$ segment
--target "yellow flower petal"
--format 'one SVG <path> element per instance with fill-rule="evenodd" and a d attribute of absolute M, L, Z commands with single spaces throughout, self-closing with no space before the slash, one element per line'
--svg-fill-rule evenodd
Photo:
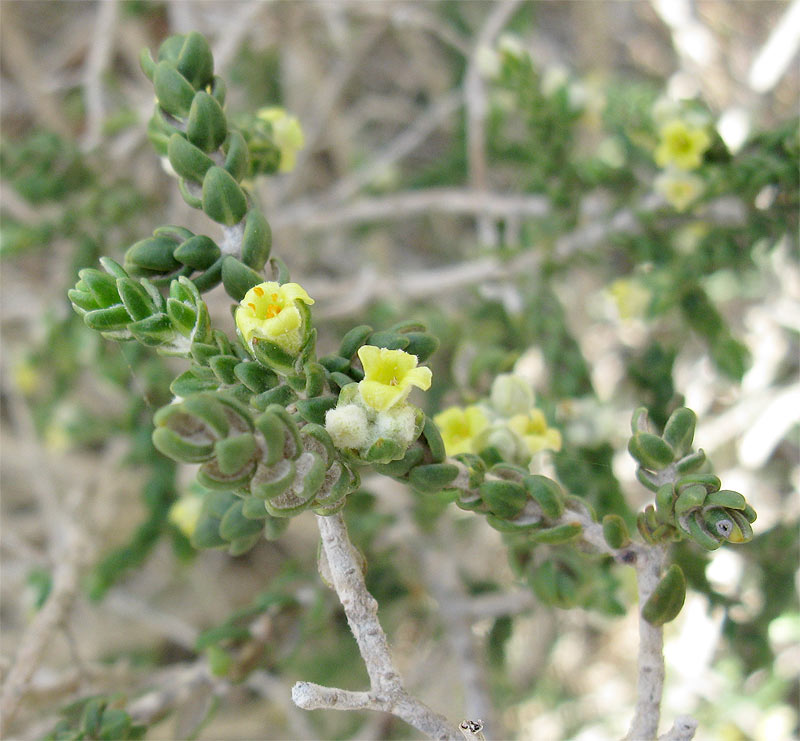
<path fill-rule="evenodd" d="M 561 435 L 559 431 L 548 427 L 545 416 L 541 410 L 535 408 L 525 415 L 516 415 L 507 422 L 508 427 L 522 439 L 530 453 L 536 453 L 542 450 L 561 450 Z"/>
<path fill-rule="evenodd" d="M 704 128 L 694 127 L 679 119 L 673 119 L 664 124 L 659 131 L 660 141 L 653 158 L 660 167 L 673 166 L 683 170 L 691 170 L 700 166 L 704 154 L 711 142 L 710 138 Z"/>
<path fill-rule="evenodd" d="M 379 411 L 386 410 L 404 400 L 414 386 L 425 390 L 430 389 L 432 374 L 429 368 L 417 366 L 417 357 L 401 350 L 391 350 L 364 344 L 358 351 L 358 355 L 364 369 L 365 377 L 359 384 L 359 390 L 365 403 Z"/>
<path fill-rule="evenodd" d="M 235 316 L 236 324 L 247 344 L 254 338 L 266 339 L 276 344 L 290 354 L 298 352 L 302 340 L 302 331 L 303 318 L 294 301 L 300 300 L 307 304 L 315 303 L 303 288 L 294 282 L 281 285 L 275 282 L 265 282 L 250 289 L 240 303 Z"/>
<path fill-rule="evenodd" d="M 399 386 L 392 386 L 376 381 L 364 380 L 359 383 L 359 389 L 362 398 L 367 405 L 378 411 L 385 411 L 404 399 L 409 393 L 410 389 L 405 389 Z"/>
<path fill-rule="evenodd" d="M 257 117 L 270 124 L 272 128 L 272 137 L 281 154 L 279 172 L 290 172 L 295 165 L 297 151 L 303 148 L 305 143 L 302 129 L 297 118 L 287 113 L 282 107 L 272 107 L 259 110 Z"/>
<path fill-rule="evenodd" d="M 452 407 L 436 415 L 434 421 L 438 427 L 444 443 L 447 455 L 455 455 L 468 452 L 477 452 L 474 448 L 475 438 L 488 427 L 489 423 L 483 411 L 478 407 L 473 405 L 464 409 L 457 407 Z"/>

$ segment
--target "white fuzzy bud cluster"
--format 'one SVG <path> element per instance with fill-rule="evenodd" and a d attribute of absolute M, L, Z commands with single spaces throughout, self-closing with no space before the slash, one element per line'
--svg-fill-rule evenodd
<path fill-rule="evenodd" d="M 326 429 L 336 447 L 363 455 L 376 443 L 385 440 L 395 443 L 405 451 L 420 435 L 422 414 L 418 408 L 406 402 L 401 403 L 387 409 L 378 411 L 363 401 L 357 383 L 341 389 L 338 406 L 326 412 L 325 425 Z"/>

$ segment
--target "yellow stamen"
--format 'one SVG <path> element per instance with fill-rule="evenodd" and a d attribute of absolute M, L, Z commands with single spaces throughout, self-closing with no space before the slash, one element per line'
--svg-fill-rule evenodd
<path fill-rule="evenodd" d="M 253 304 L 255 303 L 248 302 L 247 306 L 248 305 L 251 308 L 254 313 L 256 312 L 256 306 Z"/>
<path fill-rule="evenodd" d="M 255 286 L 253 289 L 257 296 L 259 297 L 263 297 L 264 293 L 263 289 L 259 286 Z"/>

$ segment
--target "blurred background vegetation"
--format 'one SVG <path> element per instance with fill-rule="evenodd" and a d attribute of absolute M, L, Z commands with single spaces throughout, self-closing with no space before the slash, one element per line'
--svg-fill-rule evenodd
<path fill-rule="evenodd" d="M 321 354 L 335 349 L 343 330 L 363 321 L 381 329 L 406 318 L 422 319 L 440 339 L 428 412 L 485 395 L 494 375 L 514 368 L 532 381 L 539 405 L 564 436 L 563 451 L 538 463 L 600 511 L 632 516 L 647 500 L 624 448 L 631 410 L 643 402 L 660 423 L 683 402 L 699 413 L 696 442 L 710 453 L 725 484 L 744 493 L 759 513 L 754 542 L 707 555 L 687 546 L 678 555 L 694 588 L 679 619 L 667 627 L 665 718 L 691 713 L 701 721 L 697 739 L 782 739 L 797 734 L 800 622 L 797 600 L 800 269 L 797 257 L 798 169 L 796 33 L 784 29 L 798 2 L 232 2 L 5 2 L 0 7 L 2 95 L 0 328 L 2 332 L 2 558 L 0 668 L 5 676 L 31 618 L 53 592 L 64 596 L 61 620 L 29 685 L 14 737 L 41 738 L 98 694 L 149 727 L 146 738 L 409 738 L 410 730 L 394 718 L 295 710 L 288 689 L 299 679 L 359 689 L 366 678 L 337 602 L 316 576 L 316 529 L 309 516 L 294 519 L 285 535 L 237 559 L 219 551 L 196 553 L 166 515 L 193 475 L 155 454 L 150 441 L 152 411 L 169 402 L 168 386 L 182 365 L 135 346 L 107 343 L 86 329 L 65 298 L 79 270 L 106 254 L 116 258 L 160 223 L 175 223 L 218 237 L 202 214 L 186 206 L 145 136 L 154 98 L 137 56 L 171 33 L 198 30 L 208 36 L 229 90 L 227 111 L 242 114 L 279 104 L 300 118 L 307 140 L 293 171 L 254 184 L 274 233 L 274 249 L 314 299 Z M 601 567 L 578 609 L 563 611 L 542 604 L 509 567 L 505 543 L 483 521 L 375 477 L 347 505 L 350 528 L 369 565 L 367 578 L 411 691 L 452 718 L 483 717 L 495 738 L 608 740 L 623 735 L 635 698 L 636 623 L 633 574 Z M 713 139 L 700 171 L 705 193 L 680 212 L 655 193 L 658 103 L 666 95 L 693 101 L 684 108 L 708 121 Z M 229 302 L 220 289 L 206 297 L 219 326 L 230 327 Z"/>

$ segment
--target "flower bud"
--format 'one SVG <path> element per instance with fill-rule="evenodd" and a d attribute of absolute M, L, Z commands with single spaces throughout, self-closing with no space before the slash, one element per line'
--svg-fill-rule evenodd
<path fill-rule="evenodd" d="M 512 374 L 503 374 L 496 377 L 492 385 L 490 396 L 492 406 L 501 416 L 508 417 L 526 412 L 532 407 L 534 399 L 533 391 L 527 381 L 519 376 Z"/>
<path fill-rule="evenodd" d="M 368 422 L 365 410 L 359 404 L 349 404 L 329 410 L 325 416 L 325 427 L 335 446 L 341 449 L 360 449 L 366 445 L 368 437 Z"/>

